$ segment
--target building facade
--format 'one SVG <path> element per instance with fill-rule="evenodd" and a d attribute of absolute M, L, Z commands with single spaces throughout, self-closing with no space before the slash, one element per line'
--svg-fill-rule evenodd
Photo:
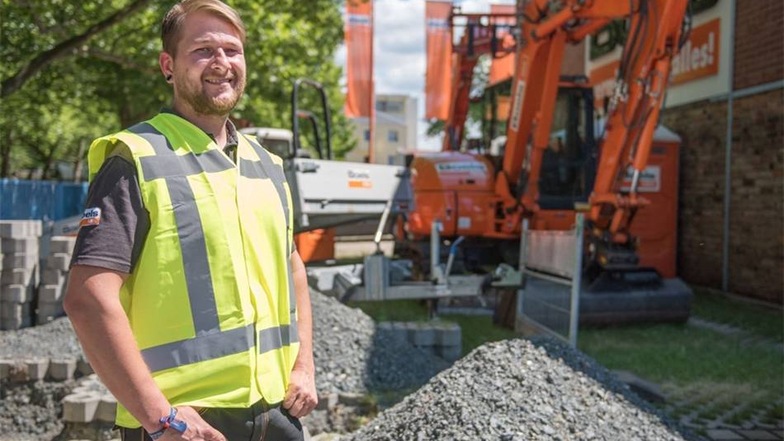
<path fill-rule="evenodd" d="M 679 235 L 678 262 L 679 275 L 688 282 L 778 304 L 784 303 L 784 3 L 779 0 L 692 0 L 693 22 L 690 35 L 673 64 L 673 72 L 660 122 L 680 135 L 682 142 L 680 153 Z M 586 72 L 596 85 L 595 94 L 600 98 L 612 91 L 614 74 L 623 41 L 614 42 L 603 39 L 590 41 L 585 54 Z M 602 41 L 600 50 L 591 51 L 590 43 Z"/>
<path fill-rule="evenodd" d="M 414 97 L 403 95 L 376 95 L 376 105 L 373 162 L 385 164 L 393 163 L 395 156 L 400 153 L 414 150 L 416 146 L 417 122 L 417 101 Z M 368 149 L 370 142 L 369 118 L 364 117 L 352 119 L 355 129 L 355 136 L 357 140 L 357 146 L 351 151 L 346 154 L 346 160 L 360 162 L 367 162 L 369 155 Z"/>

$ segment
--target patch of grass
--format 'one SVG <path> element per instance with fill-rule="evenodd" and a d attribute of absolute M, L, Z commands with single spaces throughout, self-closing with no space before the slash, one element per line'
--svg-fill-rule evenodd
<path fill-rule="evenodd" d="M 353 301 L 348 303 L 349 306 L 358 307 L 377 322 L 388 321 L 424 321 L 428 320 L 428 312 L 426 304 L 422 301 L 414 300 L 393 300 L 391 301 Z"/>
<path fill-rule="evenodd" d="M 739 340 L 710 331 L 683 325 L 664 324 L 602 329 L 585 329 L 580 331 L 579 348 L 609 368 L 629 370 L 660 384 L 670 382 L 683 386 L 690 384 L 704 383 L 742 385 L 748 384 L 752 390 L 784 391 L 783 367 L 784 363 L 784 354 L 765 348 L 742 346 Z"/>
<path fill-rule="evenodd" d="M 765 413 L 762 417 L 763 421 L 769 424 L 775 424 L 784 421 L 784 403 L 778 402 L 765 412 Z"/>
<path fill-rule="evenodd" d="M 741 300 L 731 298 L 711 289 L 699 287 L 693 287 L 694 295 L 692 315 L 708 320 L 741 328 L 749 332 L 780 342 L 784 342 L 784 315 L 781 310 L 770 308 Z"/>

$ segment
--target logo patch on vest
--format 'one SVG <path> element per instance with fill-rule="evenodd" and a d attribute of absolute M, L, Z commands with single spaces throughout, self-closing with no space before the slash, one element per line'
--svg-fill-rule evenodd
<path fill-rule="evenodd" d="M 79 227 L 100 225 L 101 216 L 101 209 L 97 207 L 93 208 L 89 208 L 84 211 L 83 215 L 79 224 Z"/>

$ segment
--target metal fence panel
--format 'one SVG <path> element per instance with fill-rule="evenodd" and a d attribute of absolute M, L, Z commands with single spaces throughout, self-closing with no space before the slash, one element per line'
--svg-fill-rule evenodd
<path fill-rule="evenodd" d="M 67 183 L 52 181 L 42 181 L 11 179 L 0 179 L 0 219 L 11 220 L 38 219 L 48 221 L 54 221 L 79 214 L 83 211 L 88 189 L 88 183 Z"/>

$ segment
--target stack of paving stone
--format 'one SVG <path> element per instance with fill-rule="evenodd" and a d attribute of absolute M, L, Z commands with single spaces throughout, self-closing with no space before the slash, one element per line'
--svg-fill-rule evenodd
<path fill-rule="evenodd" d="M 63 420 L 68 423 L 113 423 L 115 418 L 117 402 L 113 395 L 112 395 L 94 373 L 84 378 L 80 379 L 78 386 L 67 396 L 63 398 L 62 402 L 63 406 Z"/>
<path fill-rule="evenodd" d="M 64 314 L 62 301 L 67 282 L 67 275 L 76 237 L 69 236 L 55 236 L 50 239 L 49 251 L 42 274 L 38 297 L 38 306 L 36 318 L 36 323 L 40 325 L 48 322 Z"/>
<path fill-rule="evenodd" d="M 42 234 L 42 221 L 26 220 L 5 220 L 0 222 L 0 248 L 2 252 L 2 264 L 0 278 L 0 330 L 13 330 L 31 326 L 34 299 L 39 277 L 39 256 L 40 238 Z"/>
<path fill-rule="evenodd" d="M 378 324 L 378 328 L 389 332 L 398 333 L 402 336 L 411 344 L 415 347 L 442 358 L 447 361 L 452 362 L 460 358 L 462 352 L 461 329 L 459 325 L 453 323 L 438 321 L 432 321 L 428 322 L 382 322 Z"/>

